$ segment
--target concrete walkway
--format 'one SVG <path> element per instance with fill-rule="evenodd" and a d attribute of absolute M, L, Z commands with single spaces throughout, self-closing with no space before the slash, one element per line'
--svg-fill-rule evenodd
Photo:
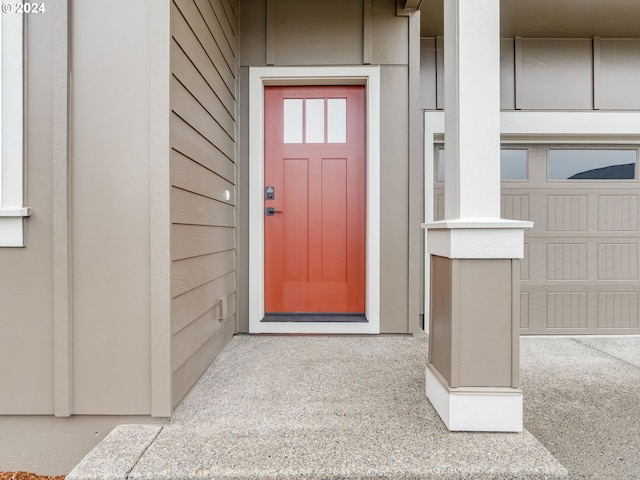
<path fill-rule="evenodd" d="M 162 427 L 145 425 L 117 427 L 72 473 L 67 479 L 256 479 L 279 478 L 368 479 L 565 478 L 566 472 L 550 453 L 569 469 L 569 478 L 640 479 L 640 337 L 612 338 L 522 338 L 522 386 L 525 393 L 525 427 L 532 433 L 514 434 L 448 433 L 424 395 L 424 367 L 426 359 L 426 335 L 363 337 L 235 337 L 180 406 L 171 423 Z"/>
<path fill-rule="evenodd" d="M 640 479 L 640 337 L 617 337 L 525 338 L 521 342 L 522 387 L 524 391 L 524 425 L 569 471 L 571 479 Z"/>

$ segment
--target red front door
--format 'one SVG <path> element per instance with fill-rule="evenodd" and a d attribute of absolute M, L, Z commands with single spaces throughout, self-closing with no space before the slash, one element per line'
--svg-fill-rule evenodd
<path fill-rule="evenodd" d="M 365 292 L 365 91 L 363 86 L 265 87 L 265 312 L 270 313 L 364 313 Z"/>

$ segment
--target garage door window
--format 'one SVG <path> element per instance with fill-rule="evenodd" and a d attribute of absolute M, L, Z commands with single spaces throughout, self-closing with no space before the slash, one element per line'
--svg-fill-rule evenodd
<path fill-rule="evenodd" d="M 528 149 L 501 149 L 501 162 L 500 166 L 501 176 L 501 180 L 506 181 L 525 181 L 528 179 L 527 166 Z"/>
<path fill-rule="evenodd" d="M 635 175 L 637 156 L 637 150 L 609 149 L 549 149 L 549 180 L 635 180 Z"/>
<path fill-rule="evenodd" d="M 500 163 L 501 181 L 528 181 L 528 149 L 522 148 L 501 148 Z M 438 182 L 444 182 L 445 160 L 445 151 L 443 147 L 438 147 L 437 152 L 436 178 Z"/>

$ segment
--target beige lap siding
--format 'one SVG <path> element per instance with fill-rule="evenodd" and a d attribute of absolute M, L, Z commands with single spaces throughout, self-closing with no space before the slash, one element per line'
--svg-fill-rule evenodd
<path fill-rule="evenodd" d="M 236 307 L 236 160 L 235 156 L 236 60 L 236 33 L 235 18 L 237 6 L 234 0 L 174 0 L 171 9 L 172 44 L 171 49 L 171 179 L 172 265 L 171 288 L 172 295 L 171 334 L 172 405 L 177 405 L 221 350 L 235 331 Z"/>

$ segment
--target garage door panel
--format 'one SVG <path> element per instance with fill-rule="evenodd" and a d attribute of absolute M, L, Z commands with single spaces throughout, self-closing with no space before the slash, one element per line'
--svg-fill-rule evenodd
<path fill-rule="evenodd" d="M 530 195 L 526 194 L 503 194 L 501 197 L 501 217 L 515 220 L 530 221 L 529 199 Z"/>
<path fill-rule="evenodd" d="M 565 328 L 574 329 L 586 329 L 588 326 L 588 291 L 582 291 L 572 292 L 546 291 L 546 298 L 547 313 L 546 318 L 546 328 L 551 329 Z"/>
<path fill-rule="evenodd" d="M 552 287 L 536 286 L 524 286 L 521 295 L 521 334 L 614 334 L 637 333 L 640 326 L 640 295 L 636 288 L 626 288 L 619 286 L 600 287 L 596 290 L 582 289 L 578 287 L 557 285 Z"/>
<path fill-rule="evenodd" d="M 523 334 L 541 334 L 550 333 L 554 334 L 587 333 L 590 325 L 594 325 L 596 321 L 593 306 L 593 294 L 586 289 L 580 287 L 559 285 L 549 286 L 531 286 L 523 286 L 521 294 L 525 294 L 528 298 L 528 312 L 524 312 L 528 317 L 528 328 L 522 331 Z"/>
<path fill-rule="evenodd" d="M 588 264 L 587 257 L 587 243 L 547 243 L 547 279 L 552 281 L 557 280 L 566 281 L 587 280 L 587 268 Z"/>
<path fill-rule="evenodd" d="M 620 194 L 602 194 L 598 196 L 598 218 L 597 220 L 598 230 L 604 232 L 638 232 L 638 195 Z"/>
<path fill-rule="evenodd" d="M 565 195 L 552 194 L 547 196 L 547 216 L 546 223 L 548 231 L 587 231 L 587 221 L 588 217 L 587 212 L 588 199 L 587 195 Z"/>
<path fill-rule="evenodd" d="M 526 232 L 533 236 L 540 236 L 546 234 L 547 230 L 546 228 L 547 222 L 547 199 L 544 190 L 540 189 L 537 189 L 530 193 L 530 210 L 531 208 L 530 218 L 534 223 L 534 228 Z"/>
<path fill-rule="evenodd" d="M 604 329 L 638 329 L 639 325 L 638 316 L 639 312 L 638 305 L 638 291 L 620 291 L 604 292 L 600 291 L 597 296 L 597 305 L 598 309 L 597 328 L 601 330 Z"/>
<path fill-rule="evenodd" d="M 638 260 L 638 243 L 599 243 L 597 246 L 598 280 L 605 281 L 637 281 L 639 277 Z"/>
<path fill-rule="evenodd" d="M 501 207 L 501 218 L 530 221 L 534 222 L 533 229 L 527 232 L 532 235 L 539 235 L 546 233 L 546 195 L 544 191 L 540 189 L 530 188 L 529 184 L 521 184 L 516 187 L 512 182 L 502 184 Z"/>
<path fill-rule="evenodd" d="M 543 285 L 549 282 L 579 283 L 585 282 L 594 287 L 600 282 L 606 284 L 617 282 L 623 284 L 640 280 L 640 244 L 637 239 L 613 238 L 590 238 L 586 236 L 578 238 L 548 237 L 526 237 L 526 256 L 523 261 L 527 276 L 520 278 L 531 284 Z"/>
<path fill-rule="evenodd" d="M 547 255 L 547 243 L 545 238 L 538 238 L 524 237 L 527 244 L 526 253 L 527 257 L 521 261 L 526 263 L 527 277 L 526 279 L 522 279 L 524 284 L 525 283 L 534 285 L 547 283 L 548 263 L 546 259 Z"/>

